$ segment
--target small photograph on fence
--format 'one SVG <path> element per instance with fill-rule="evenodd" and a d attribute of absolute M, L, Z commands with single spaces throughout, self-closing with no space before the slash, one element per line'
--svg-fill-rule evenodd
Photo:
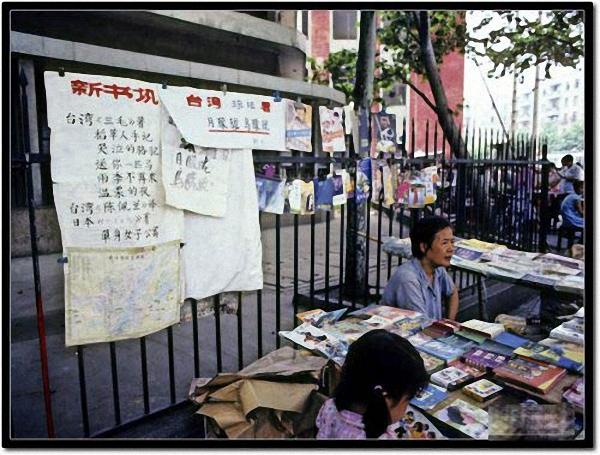
<path fill-rule="evenodd" d="M 297 101 L 286 100 L 286 148 L 303 152 L 312 152 L 312 146 L 311 142 L 312 132 L 312 107 Z"/>
<path fill-rule="evenodd" d="M 399 205 L 411 208 L 422 208 L 426 205 L 435 203 L 436 199 L 436 193 L 438 182 L 437 166 L 430 166 L 419 171 L 415 170 L 411 170 L 399 173 L 398 178 L 396 192 L 396 201 Z"/>
<path fill-rule="evenodd" d="M 371 158 L 364 158 L 357 163 L 355 196 L 358 204 L 362 203 L 368 199 L 371 188 Z"/>
<path fill-rule="evenodd" d="M 380 113 L 372 114 L 371 128 L 372 136 L 371 156 L 376 159 L 380 153 L 396 153 L 396 117 L 394 114 Z"/>
<path fill-rule="evenodd" d="M 342 118 L 343 114 L 343 109 L 338 107 L 330 109 L 324 106 L 319 106 L 319 113 L 322 141 L 322 150 L 325 152 L 344 152 L 346 149 L 343 122 Z"/>

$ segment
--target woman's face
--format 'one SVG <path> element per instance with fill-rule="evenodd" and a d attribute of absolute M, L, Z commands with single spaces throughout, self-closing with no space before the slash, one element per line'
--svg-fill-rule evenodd
<path fill-rule="evenodd" d="M 452 228 L 448 227 L 438 232 L 437 232 L 430 248 L 425 253 L 425 257 L 431 262 L 434 267 L 442 266 L 445 267 L 449 267 L 451 258 L 454 251 L 453 242 L 453 233 Z M 426 247 L 426 244 L 422 244 L 422 249 Z"/>

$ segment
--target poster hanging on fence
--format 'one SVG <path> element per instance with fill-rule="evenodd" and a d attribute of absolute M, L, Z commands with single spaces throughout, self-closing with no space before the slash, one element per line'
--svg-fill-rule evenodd
<path fill-rule="evenodd" d="M 258 207 L 260 211 L 277 214 L 283 214 L 285 205 L 285 189 L 286 181 L 284 180 L 255 175 L 258 200 Z"/>
<path fill-rule="evenodd" d="M 166 88 L 158 87 L 159 97 L 187 142 L 204 147 L 217 148 L 245 149 L 286 150 L 285 137 L 285 102 L 275 102 L 273 97 L 240 93 L 198 89 L 189 87 L 170 86 Z"/>
<path fill-rule="evenodd" d="M 180 268 L 180 241 L 173 241 L 161 245 L 137 248 L 99 249 L 65 248 L 68 261 L 65 265 L 65 342 L 67 346 L 119 340 L 144 336 L 179 322 L 181 297 Z"/>
<path fill-rule="evenodd" d="M 298 101 L 284 100 L 286 105 L 286 148 L 303 152 L 312 152 L 312 107 Z"/>
<path fill-rule="evenodd" d="M 437 166 L 430 166 L 419 171 L 415 170 L 408 170 L 398 174 L 398 182 L 396 192 L 396 202 L 401 205 L 405 205 L 409 208 L 422 208 L 426 205 L 436 202 L 436 192 L 438 181 Z"/>
<path fill-rule="evenodd" d="M 376 158 L 378 157 L 380 153 L 396 153 L 396 116 L 392 114 L 389 114 L 382 112 L 372 114 L 371 127 L 372 134 L 371 149 L 371 157 Z"/>
<path fill-rule="evenodd" d="M 345 151 L 345 140 L 343 122 L 342 118 L 343 114 L 343 108 L 337 107 L 330 109 L 324 106 L 319 106 L 319 113 L 320 125 L 322 140 L 322 150 L 325 152 L 341 152 Z"/>
<path fill-rule="evenodd" d="M 84 74 L 46 72 L 45 79 L 49 125 L 50 129 L 51 169 L 55 202 L 61 232 L 63 247 L 132 247 L 158 244 L 183 238 L 183 215 L 181 211 L 166 206 L 161 180 L 160 157 L 160 109 L 155 84 L 130 79 Z"/>
<path fill-rule="evenodd" d="M 189 143 L 185 140 L 166 109 L 162 108 L 161 113 L 162 174 L 166 197 L 166 203 L 171 206 L 200 214 L 221 217 L 225 214 L 230 181 L 229 175 L 230 165 L 236 150 L 205 148 Z"/>
<path fill-rule="evenodd" d="M 185 212 L 185 243 L 182 254 L 185 282 L 185 298 L 199 299 L 228 291 L 247 291 L 261 289 L 263 285 L 262 264 L 262 248 L 253 160 L 251 150 L 236 150 L 230 165 L 230 181 L 236 183 L 231 185 L 228 193 L 225 213 L 223 217 L 214 217 Z"/>

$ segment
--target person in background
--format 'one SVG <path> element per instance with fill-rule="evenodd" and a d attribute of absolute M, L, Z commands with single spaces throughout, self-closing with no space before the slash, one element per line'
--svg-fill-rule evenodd
<path fill-rule="evenodd" d="M 579 163 L 575 164 L 573 156 L 570 154 L 566 154 L 561 160 L 562 167 L 558 173 L 561 178 L 559 186 L 559 193 L 568 194 L 573 192 L 573 182 L 576 180 L 584 180 L 584 171 Z"/>
<path fill-rule="evenodd" d="M 382 301 L 386 305 L 395 306 L 419 312 L 434 320 L 442 319 L 442 299 L 447 304 L 447 318 L 455 321 L 459 306 L 458 290 L 446 270 L 449 265 L 454 250 L 453 245 L 453 230 L 447 218 L 436 216 L 421 218 L 411 230 L 410 235 L 413 258 L 396 269 L 385 288 Z"/>
<path fill-rule="evenodd" d="M 363 439 L 368 438 L 397 439 L 397 435 L 390 426 L 401 419 L 405 414 L 409 401 L 428 384 L 429 376 L 424 367 L 423 361 L 417 350 L 405 339 L 396 334 L 380 329 L 367 332 L 351 344 L 342 369 L 340 381 L 332 397 L 322 405 L 316 420 L 318 430 L 317 439 Z"/>
<path fill-rule="evenodd" d="M 561 206 L 562 226 L 567 227 L 584 228 L 584 210 L 583 187 L 583 181 L 579 180 L 575 180 L 573 183 L 574 192 L 567 195 L 562 202 Z"/>

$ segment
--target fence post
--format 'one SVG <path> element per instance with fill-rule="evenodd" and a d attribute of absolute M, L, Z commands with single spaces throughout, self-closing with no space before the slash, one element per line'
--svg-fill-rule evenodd
<path fill-rule="evenodd" d="M 547 238 L 548 230 L 550 222 L 549 216 L 548 197 L 549 175 L 550 163 L 547 158 L 547 144 L 545 143 L 541 146 L 542 156 L 541 168 L 542 172 L 541 178 L 540 199 L 540 212 L 539 241 L 538 248 L 540 252 L 544 253 L 548 251 Z"/>

